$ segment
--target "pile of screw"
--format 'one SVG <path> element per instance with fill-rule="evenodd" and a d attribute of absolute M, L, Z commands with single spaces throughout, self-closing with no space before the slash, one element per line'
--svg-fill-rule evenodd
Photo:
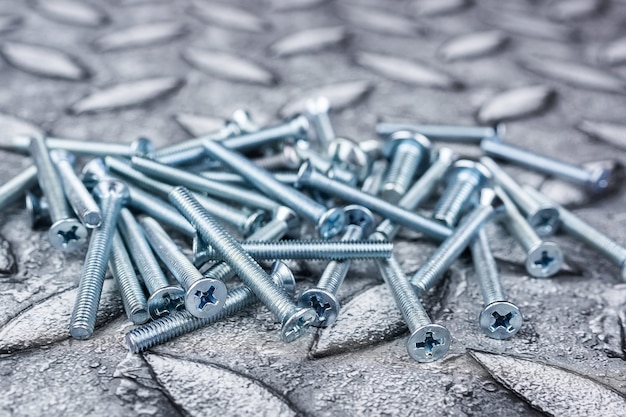
<path fill-rule="evenodd" d="M 157 150 L 143 137 L 130 145 L 92 142 L 46 137 L 15 137 L 6 149 L 29 152 L 35 164 L 0 188 L 0 210 L 26 194 L 34 226 L 49 225 L 50 244 L 61 251 L 73 251 L 87 243 L 88 229 L 92 229 L 70 325 L 70 335 L 77 339 L 91 338 L 107 268 L 117 282 L 128 318 L 137 326 L 125 336 L 130 351 L 139 352 L 216 321 L 261 301 L 282 324 L 281 337 L 287 343 L 305 334 L 308 328 L 332 326 L 341 310 L 337 294 L 353 259 L 374 259 L 411 332 L 407 342 L 408 355 L 419 362 L 441 359 L 451 345 L 447 328 L 431 322 L 419 298 L 434 288 L 454 261 L 469 247 L 484 303 L 478 323 L 487 336 L 502 340 L 516 335 L 523 321 L 519 307 L 506 299 L 484 225 L 491 220 L 502 222 L 527 253 L 526 270 L 531 277 L 550 278 L 560 269 L 563 256 L 557 244 L 544 240 L 560 227 L 620 266 L 621 278 L 626 281 L 626 249 L 530 187 L 522 187 L 491 158 L 521 165 L 584 186 L 589 193 L 606 193 L 620 183 L 619 172 L 605 169 L 591 171 L 517 148 L 501 140 L 502 128 L 379 123 L 376 131 L 384 141 L 355 142 L 335 136 L 326 99 L 320 98 L 310 101 L 307 112 L 275 126 L 260 128 L 241 110 L 218 131 Z M 393 253 L 392 242 L 401 227 L 412 229 L 439 246 L 413 276 L 407 277 Z M 316 285 L 300 293 L 294 303 L 295 280 L 283 259 L 329 259 Z M 460 159 L 451 149 L 432 147 L 431 142 L 475 142 L 486 154 L 478 161 Z M 303 219 L 314 225 L 321 240 L 298 240 Z M 176 234 L 193 241 L 192 260 L 169 235 Z M 419 214 L 417 208 L 441 190 L 431 216 Z M 75 155 L 96 157 L 85 164 L 80 176 L 75 170 Z M 275 260 L 268 274 L 257 261 Z M 244 285 L 226 289 L 236 275 Z M 246 156 L 263 150 L 266 156 L 253 158 Z M 246 239 L 240 242 L 231 235 L 232 230 Z M 373 212 L 384 218 L 377 226 Z M 43 197 L 36 196 L 37 182 Z"/>

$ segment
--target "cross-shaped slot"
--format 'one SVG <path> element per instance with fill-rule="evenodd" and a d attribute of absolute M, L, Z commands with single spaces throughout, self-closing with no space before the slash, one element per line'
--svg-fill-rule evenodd
<path fill-rule="evenodd" d="M 536 225 L 538 229 L 545 229 L 551 227 L 553 222 L 553 217 L 547 214 L 541 214 L 539 218 Z"/>
<path fill-rule="evenodd" d="M 326 318 L 326 313 L 331 307 L 330 303 L 322 303 L 321 299 L 316 296 L 312 296 L 310 299 L 310 303 L 311 307 L 315 310 L 317 316 L 320 321 L 324 321 Z"/>
<path fill-rule="evenodd" d="M 296 335 L 300 333 L 306 324 L 307 325 L 311 321 L 304 318 L 305 317 L 300 317 L 294 325 L 289 329 L 285 332 L 285 336 L 289 338 L 291 335 L 296 334 Z"/>
<path fill-rule="evenodd" d="M 73 240 L 76 241 L 80 240 L 80 238 L 76 233 L 76 232 L 78 228 L 77 226 L 73 226 L 70 230 L 67 231 L 59 230 L 58 233 L 63 239 L 62 245 L 65 247 Z"/>
<path fill-rule="evenodd" d="M 213 296 L 213 294 L 216 288 L 212 286 L 205 292 L 200 290 L 196 291 L 195 295 L 200 301 L 198 307 L 199 310 L 203 310 L 206 305 L 209 304 L 214 305 L 218 302 L 217 298 Z"/>
<path fill-rule="evenodd" d="M 504 328 L 508 332 L 512 332 L 514 329 L 510 322 L 514 316 L 513 312 L 509 312 L 505 315 L 501 315 L 495 311 L 491 314 L 494 320 L 490 327 L 491 331 L 494 332 L 500 327 Z"/>
<path fill-rule="evenodd" d="M 543 270 L 547 270 L 551 264 L 555 259 L 554 257 L 549 256 L 548 252 L 544 250 L 541 254 L 541 258 L 534 262 L 535 265 L 540 267 Z"/>
<path fill-rule="evenodd" d="M 160 305 L 155 310 L 157 316 L 159 317 L 169 315 L 172 309 L 173 304 L 173 310 L 177 311 L 181 311 L 184 307 L 184 301 L 181 297 L 177 297 L 172 299 L 169 294 L 165 294 L 162 298 Z"/>
<path fill-rule="evenodd" d="M 433 356 L 433 349 L 437 346 L 441 345 L 443 343 L 442 339 L 435 339 L 433 336 L 433 332 L 426 332 L 425 337 L 423 342 L 416 343 L 416 349 L 424 349 L 427 356 Z"/>

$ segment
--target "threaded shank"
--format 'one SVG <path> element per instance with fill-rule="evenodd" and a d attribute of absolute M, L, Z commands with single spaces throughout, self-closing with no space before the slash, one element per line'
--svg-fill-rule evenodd
<path fill-rule="evenodd" d="M 383 193 L 387 190 L 395 192 L 398 198 L 405 193 L 408 188 L 420 165 L 423 154 L 422 150 L 416 146 L 408 143 L 398 145 L 392 161 L 382 185 Z"/>
<path fill-rule="evenodd" d="M 130 206 L 166 224 L 181 233 L 192 238 L 196 236 L 195 228 L 182 216 L 174 209 L 163 202 L 163 201 L 136 187 L 129 186 L 131 196 L 130 201 Z"/>
<path fill-rule="evenodd" d="M 499 277 L 497 266 L 489 245 L 488 237 L 484 229 L 481 229 L 470 245 L 475 272 L 476 277 L 482 294 L 484 306 L 486 306 L 496 301 L 505 301 L 506 299 Z"/>
<path fill-rule="evenodd" d="M 481 182 L 477 174 L 462 177 L 464 179 L 452 178 L 449 182 L 443 194 L 437 203 L 433 213 L 432 217 L 451 227 L 455 226 L 463 211 L 469 204 L 473 195 L 477 192 Z"/>

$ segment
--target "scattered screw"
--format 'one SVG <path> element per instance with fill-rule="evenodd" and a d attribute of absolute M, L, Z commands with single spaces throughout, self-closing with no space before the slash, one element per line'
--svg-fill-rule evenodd
<path fill-rule="evenodd" d="M 359 180 L 363 180 L 369 173 L 372 160 L 368 154 L 364 151 L 360 145 L 352 140 L 346 138 L 336 137 L 328 144 L 328 157 L 342 168 L 347 171 L 355 174 Z"/>
<path fill-rule="evenodd" d="M 33 165 L 28 167 L 22 172 L 11 179 L 0 187 L 0 210 L 4 209 L 24 195 L 37 184 L 37 167 Z"/>
<path fill-rule="evenodd" d="M 493 138 L 496 140 L 503 137 L 506 129 L 504 124 L 499 124 L 494 127 L 472 126 L 427 125 L 423 124 L 389 123 L 378 123 L 376 126 L 376 131 L 379 136 L 386 137 L 399 130 L 405 130 L 415 132 L 423 135 L 434 141 L 467 142 L 479 142 L 485 138 Z"/>
<path fill-rule="evenodd" d="M 380 189 L 382 184 L 383 178 L 387 170 L 388 164 L 386 160 L 378 160 L 373 162 L 370 173 L 363 181 L 361 188 L 362 192 L 376 196 Z"/>
<path fill-rule="evenodd" d="M 29 191 L 26 195 L 25 202 L 26 209 L 31 222 L 31 229 L 36 230 L 51 226 L 51 222 L 49 208 L 46 199 L 37 195 L 34 193 Z"/>
<path fill-rule="evenodd" d="M 430 160 L 431 143 L 425 136 L 404 130 L 392 133 L 385 143 L 383 153 L 390 161 L 390 165 L 387 173 L 383 181 L 381 195 L 384 199 L 392 203 L 396 203 L 406 192 L 410 185 L 414 176 L 426 166 Z"/>
<path fill-rule="evenodd" d="M 306 105 L 306 110 L 312 124 L 316 133 L 316 136 L 319 143 L 319 148 L 325 152 L 327 150 L 330 143 L 336 136 L 330 119 L 329 114 L 331 108 L 329 100 L 325 97 L 321 96 L 307 100 Z"/>
<path fill-rule="evenodd" d="M 77 140 L 49 137 L 45 137 L 45 144 L 48 149 L 57 149 L 81 155 L 101 156 L 99 157 L 109 156 L 130 157 L 134 155 L 145 155 L 154 152 L 154 147 L 149 139 L 143 138 L 138 139 L 129 144 L 123 144 L 107 142 L 101 142 L 86 140 Z M 13 151 L 24 152 L 28 152 L 30 144 L 30 137 L 26 136 L 16 136 L 11 139 L 9 144 L 4 146 L 0 146 L 0 148 Z"/>

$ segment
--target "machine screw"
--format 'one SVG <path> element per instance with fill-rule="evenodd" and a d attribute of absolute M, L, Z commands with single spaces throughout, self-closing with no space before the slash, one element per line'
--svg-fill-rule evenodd
<path fill-rule="evenodd" d="M 232 172 L 212 171 L 204 171 L 199 173 L 203 177 L 213 181 L 230 183 L 236 185 L 248 185 L 247 181 L 244 178 L 237 174 Z M 286 184 L 295 184 L 297 180 L 297 173 L 293 172 L 272 172 L 273 176 L 280 182 Z"/>
<path fill-rule="evenodd" d="M 451 236 L 444 241 L 433 254 L 411 278 L 411 284 L 415 287 L 419 294 L 424 294 L 435 286 L 444 273 L 460 255 L 470 243 L 480 228 L 493 217 L 496 212 L 500 210 L 502 203 L 492 188 L 483 188 L 480 192 L 479 201 L 473 210 L 469 212 Z"/>
<path fill-rule="evenodd" d="M 472 200 L 480 189 L 488 184 L 491 179 L 491 174 L 482 164 L 467 160 L 459 160 L 453 164 L 446 176 L 446 188 L 436 205 L 432 217 L 450 227 L 454 227 L 466 208 L 470 205 Z"/>
<path fill-rule="evenodd" d="M 371 162 L 370 156 L 355 141 L 341 137 L 336 137 L 328 144 L 328 156 L 330 160 L 337 164 L 342 168 L 348 171 L 356 174 L 359 180 L 363 180 L 369 174 Z"/>
<path fill-rule="evenodd" d="M 146 237 L 154 251 L 172 274 L 181 284 L 186 291 L 185 296 L 185 306 L 187 311 L 197 317 L 204 318 L 212 316 L 222 309 L 227 293 L 227 289 L 223 282 L 210 277 L 206 277 L 201 274 L 155 220 L 149 217 L 144 217 L 140 221 Z"/>
<path fill-rule="evenodd" d="M 480 327 L 489 337 L 497 339 L 506 339 L 515 335 L 521 327 L 523 322 L 523 317 L 518 307 L 514 304 L 506 300 L 498 272 L 496 263 L 491 251 L 485 230 L 481 229 L 470 246 L 475 270 L 475 275 L 479 285 L 483 299 L 484 307 L 479 316 Z"/>
<path fill-rule="evenodd" d="M 194 226 L 203 240 L 221 253 L 231 267 L 245 284 L 251 288 L 261 301 L 282 323 L 281 335 L 284 342 L 291 342 L 303 335 L 315 319 L 315 311 L 311 309 L 298 308 L 284 291 L 275 285 L 270 277 L 263 270 L 222 227 L 219 223 L 214 220 L 186 188 L 177 186 L 169 195 L 170 200 L 176 207 Z"/>
<path fill-rule="evenodd" d="M 313 308 L 318 316 L 312 325 L 320 327 L 327 327 L 334 323 L 340 310 L 340 303 L 336 295 L 347 274 L 352 260 L 346 259 L 330 261 L 315 286 L 303 292 L 298 299 L 298 304 L 302 307 Z M 344 208 L 348 224 L 340 241 L 349 242 L 353 245 L 358 241 L 368 236 L 374 230 L 375 219 L 372 213 L 364 207 L 356 205 L 351 205 Z M 331 244 L 340 242 L 327 242 Z"/>
<path fill-rule="evenodd" d="M 553 205 L 545 204 L 540 204 L 524 191 L 520 185 L 509 175 L 492 159 L 488 157 L 482 157 L 480 161 L 492 174 L 495 181 L 507 194 L 526 216 L 526 219 L 538 236 L 543 237 L 549 236 L 555 233 L 559 223 L 558 211 Z"/>
<path fill-rule="evenodd" d="M 25 202 L 25 206 L 31 222 L 31 229 L 35 230 L 44 228 L 50 226 L 51 222 L 48 204 L 45 198 L 41 197 L 30 191 L 26 195 Z"/>
<path fill-rule="evenodd" d="M 33 188 L 37 183 L 37 167 L 33 165 L 27 168 L 22 172 L 11 179 L 0 187 L 0 210 L 5 208 L 17 200 L 29 190 Z"/>
<path fill-rule="evenodd" d="M 40 187 L 48 202 L 52 225 L 49 230 L 49 240 L 54 248 L 67 252 L 74 251 L 86 243 L 87 231 L 84 225 L 74 218 L 64 193 L 63 186 L 56 170 L 52 162 L 43 136 L 32 136 L 29 150 L 37 168 L 37 175 Z"/>
<path fill-rule="evenodd" d="M 267 170 L 286 169 L 297 169 L 303 161 L 293 144 L 289 143 L 285 143 L 279 153 L 254 159 L 253 162 L 259 167 Z"/>
<path fill-rule="evenodd" d="M 528 151 L 509 144 L 488 139 L 481 140 L 480 146 L 487 155 L 499 159 L 503 159 L 570 182 L 582 186 L 592 194 L 601 194 L 613 191 L 620 186 L 623 178 L 623 169 L 621 164 L 614 168 L 601 167 L 591 170 L 585 168 L 580 166 L 570 164 Z"/>
<path fill-rule="evenodd" d="M 316 168 L 315 169 L 323 173 L 329 177 L 350 185 L 355 185 L 357 181 L 356 175 L 352 172 L 343 168 L 331 160 L 326 155 L 322 155 L 310 148 L 308 142 L 303 142 L 301 141 L 297 143 L 295 148 L 302 161 L 307 161 Z"/>
<path fill-rule="evenodd" d="M 51 150 L 56 149 L 62 150 L 76 154 L 83 155 L 99 156 L 100 157 L 109 156 L 130 157 L 134 155 L 144 155 L 152 153 L 155 149 L 150 140 L 146 138 L 139 138 L 129 144 L 124 144 L 92 141 L 88 140 L 78 140 L 49 137 L 45 138 L 46 147 Z M 0 146 L 3 149 L 21 152 L 28 152 L 30 143 L 30 137 L 24 136 L 16 136 L 10 140 L 9 144 L 5 146 Z"/>
<path fill-rule="evenodd" d="M 380 189 L 382 184 L 383 178 L 387 170 L 388 164 L 386 160 L 381 159 L 373 162 L 369 175 L 364 179 L 361 187 L 361 191 L 375 196 L 377 195 Z"/>
<path fill-rule="evenodd" d="M 412 182 L 413 177 L 429 163 L 430 157 L 431 143 L 425 136 L 404 130 L 400 130 L 390 135 L 385 144 L 383 153 L 390 162 L 389 168 L 382 185 L 381 196 L 386 200 L 392 203 L 396 203 L 406 192 Z"/>
<path fill-rule="evenodd" d="M 128 349 L 133 353 L 138 353 L 188 333 L 192 332 L 238 312 L 256 303 L 258 299 L 249 287 L 243 285 L 229 291 L 223 308 L 214 315 L 206 318 L 198 318 L 185 311 L 157 319 L 148 324 L 134 329 L 127 333 L 125 338 Z M 288 267 L 283 262 L 278 261 L 274 264 L 270 275 L 276 286 L 285 290 L 292 297 L 295 289 L 295 279 Z"/>
<path fill-rule="evenodd" d="M 321 96 L 307 100 L 306 105 L 306 112 L 309 117 L 309 119 L 315 130 L 319 148 L 325 153 L 328 149 L 330 143 L 336 136 L 329 114 L 331 108 L 329 100 L 325 97 Z"/>
<path fill-rule="evenodd" d="M 100 227 L 94 229 L 85 259 L 76 299 L 70 322 L 70 335 L 76 339 L 88 339 L 94 331 L 97 311 L 101 295 L 104 280 L 113 240 L 116 229 L 116 225 L 119 212 L 129 197 L 128 190 L 122 182 L 114 180 L 103 180 L 98 183 L 94 189 L 94 194 L 99 201 L 102 213 L 102 222 Z"/>
<path fill-rule="evenodd" d="M 289 207 L 299 214 L 315 223 L 319 234 L 324 239 L 328 239 L 340 233 L 343 229 L 345 221 L 345 216 L 342 209 L 338 208 L 328 209 L 298 191 L 279 182 L 267 171 L 256 166 L 240 154 L 226 148 L 221 143 L 205 141 L 203 145 L 210 156 L 220 161 L 245 178 L 252 184 L 267 195 L 273 197 Z"/>
<path fill-rule="evenodd" d="M 578 239 L 604 256 L 620 268 L 621 281 L 626 282 L 626 248 L 599 231 L 587 223 L 570 211 L 548 199 L 546 196 L 529 186 L 524 186 L 524 190 L 528 193 L 540 203 L 553 204 L 559 212 L 560 226 L 565 232 Z"/>
<path fill-rule="evenodd" d="M 407 130 L 421 134 L 434 141 L 465 142 L 479 142 L 485 138 L 491 138 L 498 139 L 504 136 L 506 128 L 504 124 L 498 124 L 494 127 L 482 126 L 461 126 L 439 125 L 414 124 L 398 123 L 378 123 L 376 126 L 376 131 L 379 136 L 386 137 L 399 130 Z"/>

